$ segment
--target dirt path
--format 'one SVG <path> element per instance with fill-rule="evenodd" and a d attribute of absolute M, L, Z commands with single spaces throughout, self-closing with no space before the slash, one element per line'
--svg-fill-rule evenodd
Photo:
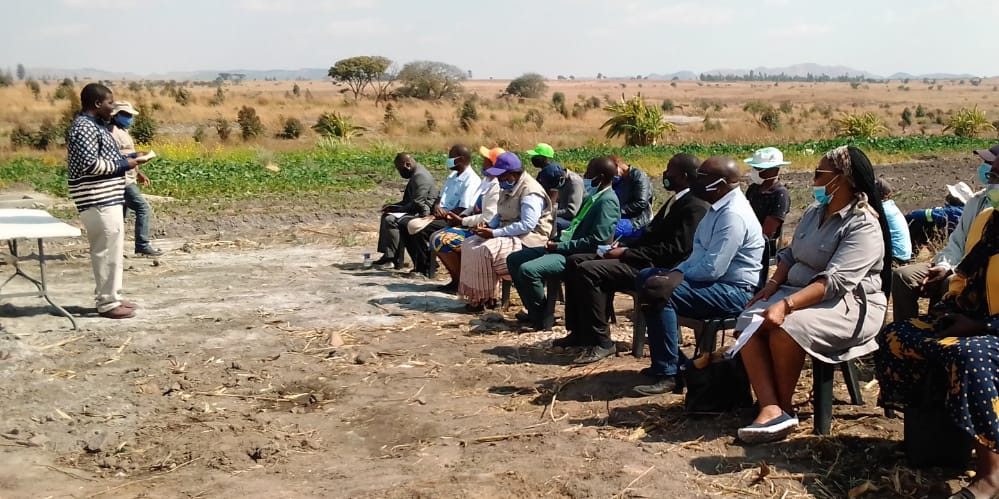
<path fill-rule="evenodd" d="M 787 443 L 747 448 L 734 443 L 734 432 L 749 414 L 696 418 L 685 415 L 679 395 L 632 399 L 629 393 L 646 361 L 623 356 L 584 369 L 569 366 L 570 355 L 551 352 L 547 342 L 565 332 L 518 334 L 502 316 L 475 317 L 463 314 L 453 298 L 433 291 L 434 284 L 355 268 L 373 238 L 371 221 L 316 214 L 267 231 L 267 213 L 257 213 L 216 214 L 191 222 L 164 220 L 167 228 L 186 237 L 159 242 L 171 252 L 159 260 L 130 259 L 125 279 L 128 296 L 143 306 L 136 319 L 116 322 L 92 317 L 90 267 L 81 242 L 61 246 L 48 267 L 57 300 L 81 315 L 79 332 L 30 298 L 0 304 L 0 381 L 6 402 L 0 410 L 0 497 L 715 497 L 840 497 L 869 480 L 880 489 L 867 497 L 922 497 L 945 489 L 958 472 L 909 470 L 896 446 L 901 439 L 901 421 L 886 419 L 875 405 L 876 386 L 865 386 L 866 406 L 835 406 L 832 438 L 811 436 L 810 372 L 804 373 L 798 392 L 803 425 Z M 629 301 L 619 298 L 615 337 L 625 349 L 630 338 Z M 183 232 L 184 223 L 217 224 L 224 218 L 233 230 Z M 839 382 L 837 400 L 848 400 Z M 694 348 L 688 331 L 685 350 Z"/>

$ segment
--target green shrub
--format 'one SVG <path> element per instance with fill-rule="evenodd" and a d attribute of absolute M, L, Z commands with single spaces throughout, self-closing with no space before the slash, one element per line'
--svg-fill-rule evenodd
<path fill-rule="evenodd" d="M 540 98 L 547 92 L 548 87 L 543 76 L 536 73 L 526 73 L 510 82 L 505 90 L 506 94 L 524 98 Z"/>
<path fill-rule="evenodd" d="M 227 142 L 231 134 L 232 129 L 231 124 L 225 117 L 220 117 L 215 120 L 215 127 L 217 134 L 219 138 L 222 142 Z"/>
<path fill-rule="evenodd" d="M 853 114 L 845 113 L 834 121 L 837 131 L 838 136 L 842 137 L 859 138 L 873 138 L 885 134 L 889 131 L 879 116 L 872 112 L 860 114 Z"/>
<path fill-rule="evenodd" d="M 963 108 L 949 118 L 944 131 L 953 131 L 954 135 L 961 137 L 974 137 L 984 131 L 995 131 L 996 127 L 988 120 L 985 113 L 976 107 L 972 108 Z"/>
<path fill-rule="evenodd" d="M 237 115 L 237 122 L 241 130 L 242 140 L 247 141 L 262 135 L 264 131 L 264 127 L 261 120 L 253 107 L 246 106 L 242 106 Z"/>
<path fill-rule="evenodd" d="M 524 122 L 529 122 L 535 124 L 539 130 L 543 128 L 544 122 L 544 116 L 539 110 L 535 109 L 530 109 L 526 114 L 524 118 Z"/>
<path fill-rule="evenodd" d="M 322 114 L 312 128 L 322 137 L 338 139 L 342 141 L 348 141 L 354 137 L 362 134 L 365 129 L 354 124 L 353 120 L 349 115 L 341 114 L 337 112 L 328 112 Z"/>
<path fill-rule="evenodd" d="M 289 117 L 284 122 L 283 129 L 278 135 L 279 138 L 290 140 L 299 138 L 304 128 L 303 124 L 297 118 Z"/>
<path fill-rule="evenodd" d="M 465 100 L 459 111 L 459 125 L 464 131 L 470 131 L 474 124 L 478 119 L 478 114 L 476 105 L 474 99 L 470 98 Z"/>
<path fill-rule="evenodd" d="M 137 109 L 139 113 L 135 118 L 134 122 L 128 131 L 137 144 L 150 144 L 156 136 L 158 129 L 158 124 L 153 115 L 152 109 L 141 103 Z"/>

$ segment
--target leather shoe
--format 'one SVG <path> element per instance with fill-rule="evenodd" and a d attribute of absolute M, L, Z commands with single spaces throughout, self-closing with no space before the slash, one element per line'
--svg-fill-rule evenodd
<path fill-rule="evenodd" d="M 150 248 L 138 249 L 135 252 L 136 255 L 141 255 L 157 257 L 163 255 L 163 251 L 155 248 L 149 247 Z"/>
<path fill-rule="evenodd" d="M 515 318 L 518 322 L 525 323 L 531 323 L 531 318 L 527 311 L 522 310 L 515 313 Z"/>
<path fill-rule="evenodd" d="M 603 347 L 598 345 L 590 347 L 573 361 L 574 364 L 587 364 L 594 363 L 616 354 L 616 347 Z"/>
<path fill-rule="evenodd" d="M 135 313 L 134 309 L 120 305 L 115 308 L 108 311 L 99 313 L 101 317 L 112 319 L 126 319 L 134 317 Z"/>
<path fill-rule="evenodd" d="M 647 385 L 639 385 L 634 387 L 634 391 L 642 395 L 648 396 L 669 393 L 682 393 L 683 387 L 677 380 L 676 376 L 666 376 L 658 378 L 660 379 L 655 383 Z"/>

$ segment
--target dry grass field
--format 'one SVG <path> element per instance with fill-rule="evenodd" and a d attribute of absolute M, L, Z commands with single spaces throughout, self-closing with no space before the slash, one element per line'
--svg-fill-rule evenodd
<path fill-rule="evenodd" d="M 183 106 L 161 88 L 113 81 L 116 98 L 155 107 L 154 116 L 160 125 L 157 141 L 190 142 L 198 125 L 204 128 L 206 145 L 219 142 L 213 123 L 222 116 L 235 124 L 237 112 L 243 106 L 253 107 L 264 123 L 266 138 L 255 139 L 253 145 L 278 152 L 312 147 L 319 136 L 308 130 L 297 141 L 273 138 L 286 118 L 298 118 L 308 129 L 323 112 L 336 111 L 349 115 L 366 131 L 354 141 L 359 145 L 375 144 L 421 151 L 439 150 L 446 143 L 497 144 L 520 149 L 543 140 L 559 148 L 619 142 L 606 140 L 599 126 L 610 116 L 601 109 L 589 109 L 577 116 L 562 117 L 550 102 L 554 92 L 564 93 L 567 107 L 596 97 L 602 104 L 639 93 L 651 104 L 659 105 L 668 100 L 674 106 L 667 114 L 678 126 L 678 132 L 667 137 L 669 143 L 780 143 L 833 137 L 836 132 L 830 121 L 843 113 L 875 112 L 883 119 L 891 135 L 944 135 L 942 120 L 954 110 L 976 107 L 986 112 L 990 121 L 999 119 L 999 80 L 984 80 L 978 85 L 955 81 L 928 82 L 919 80 L 859 84 L 831 82 L 825 83 L 710 82 L 645 80 L 551 81 L 545 99 L 500 98 L 508 81 L 465 81 L 466 93 L 477 96 L 478 120 L 471 131 L 461 130 L 458 117 L 461 101 L 429 102 L 405 99 L 394 103 L 395 124 L 386 124 L 384 105 L 376 105 L 370 97 L 355 103 L 351 95 L 329 81 L 251 81 L 223 86 L 225 98 L 221 104 L 210 105 L 217 91 L 215 85 L 181 82 L 194 98 Z M 68 101 L 51 99 L 58 81 L 44 82 L 37 100 L 23 83 L 0 89 L 0 157 L 13 152 L 7 136 L 18 125 L 36 127 L 46 119 L 56 121 L 69 105 Z M 754 116 L 742 109 L 750 101 L 761 101 L 781 110 L 781 128 L 773 133 L 758 125 Z M 913 117 L 913 125 L 903 131 L 899 124 L 903 108 L 915 112 L 920 105 L 928 115 Z M 524 119 L 530 110 L 537 110 L 543 118 L 541 126 Z M 298 97 L 291 92 L 296 84 L 301 89 Z M 428 118 L 435 122 L 434 130 L 428 130 Z M 705 125 L 706 116 L 715 126 Z M 76 82 L 77 93 L 84 82 Z"/>

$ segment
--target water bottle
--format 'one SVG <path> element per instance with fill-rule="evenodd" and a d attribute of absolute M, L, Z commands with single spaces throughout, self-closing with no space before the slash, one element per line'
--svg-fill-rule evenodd
<path fill-rule="evenodd" d="M 366 251 L 363 255 L 363 259 L 362 268 L 366 269 L 370 269 L 372 267 L 371 254 L 367 252 Z"/>

